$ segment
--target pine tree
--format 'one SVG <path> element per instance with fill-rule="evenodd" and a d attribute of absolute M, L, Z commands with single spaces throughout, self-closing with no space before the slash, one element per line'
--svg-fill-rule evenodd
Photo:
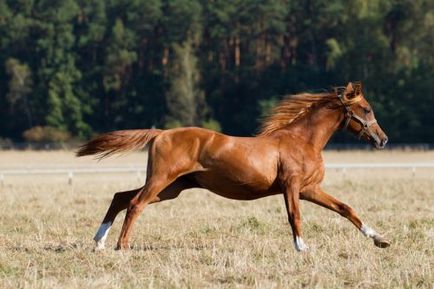
<path fill-rule="evenodd" d="M 171 78 L 170 87 L 166 95 L 166 99 L 169 113 L 166 120 L 166 127 L 187 126 L 202 125 L 206 111 L 204 93 L 200 86 L 200 75 L 198 67 L 198 61 L 193 49 L 191 40 L 187 40 L 183 44 L 173 44 L 173 61 L 171 65 L 170 80 Z"/>
<path fill-rule="evenodd" d="M 6 94 L 6 98 L 10 105 L 10 111 L 12 115 L 17 110 L 19 112 L 23 111 L 25 115 L 27 120 L 27 125 L 29 129 L 32 125 L 32 113 L 28 97 L 32 92 L 32 88 L 33 84 L 32 75 L 29 66 L 20 62 L 20 61 L 14 58 L 9 58 L 6 62 L 6 71 L 10 78 L 9 85 L 8 93 Z"/>

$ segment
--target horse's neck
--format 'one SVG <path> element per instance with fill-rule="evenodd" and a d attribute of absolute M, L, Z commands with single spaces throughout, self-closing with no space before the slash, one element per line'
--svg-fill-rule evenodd
<path fill-rule="evenodd" d="M 322 151 L 331 137 L 338 128 L 344 117 L 342 111 L 336 108 L 328 108 L 324 106 L 314 109 L 301 119 L 292 124 L 286 129 L 286 133 L 311 145 L 318 152 Z"/>

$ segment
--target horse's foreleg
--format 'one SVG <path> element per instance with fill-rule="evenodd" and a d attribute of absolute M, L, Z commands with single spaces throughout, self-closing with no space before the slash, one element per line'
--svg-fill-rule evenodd
<path fill-rule="evenodd" d="M 302 238 L 301 223 L 301 216 L 299 206 L 299 187 L 298 182 L 292 181 L 285 186 L 283 196 L 284 194 L 285 203 L 288 216 L 288 220 L 293 232 L 294 243 L 297 251 L 305 251 L 309 248 L 304 242 Z"/>
<path fill-rule="evenodd" d="M 374 244 L 378 247 L 385 248 L 389 246 L 390 242 L 388 241 L 374 230 L 366 225 L 360 220 L 355 211 L 351 207 L 329 195 L 318 188 L 316 190 L 309 192 L 304 192 L 301 194 L 301 198 L 309 201 L 329 209 L 338 213 L 352 222 L 365 236 L 374 239 Z"/>
<path fill-rule="evenodd" d="M 127 208 L 131 200 L 136 196 L 140 189 L 137 189 L 129 191 L 115 193 L 109 208 L 103 220 L 101 225 L 96 234 L 94 238 L 96 245 L 95 249 L 100 250 L 105 248 L 105 241 L 107 237 L 109 231 L 118 213 L 123 210 Z"/>

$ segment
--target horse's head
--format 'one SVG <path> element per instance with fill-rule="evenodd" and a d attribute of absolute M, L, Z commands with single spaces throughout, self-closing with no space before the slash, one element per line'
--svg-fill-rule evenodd
<path fill-rule="evenodd" d="M 368 141 L 377 148 L 380 149 L 384 148 L 388 140 L 386 135 L 381 128 L 375 119 L 374 112 L 372 108 L 365 98 L 362 91 L 362 86 L 360 82 L 351 82 L 345 87 L 337 88 L 337 94 L 344 108 L 345 114 L 345 118 L 343 122 L 343 128 L 349 130 L 360 138 L 363 138 Z"/>

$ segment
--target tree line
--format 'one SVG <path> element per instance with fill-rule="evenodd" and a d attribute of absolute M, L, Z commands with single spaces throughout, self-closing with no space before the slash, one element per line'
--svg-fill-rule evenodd
<path fill-rule="evenodd" d="M 16 140 L 66 140 L 70 138 L 86 138 L 95 133 L 118 129 L 155 127 L 202 126 L 236 135 L 253 135 L 257 130 L 261 117 L 284 95 L 304 91 L 320 91 L 355 80 L 363 81 L 365 95 L 374 107 L 378 120 L 393 142 L 434 142 L 434 33 L 434 0 L 236 0 L 230 1 L 216 0 L 0 0 L 0 138 Z M 333 141 L 348 141 L 347 135 L 338 135 Z"/>

